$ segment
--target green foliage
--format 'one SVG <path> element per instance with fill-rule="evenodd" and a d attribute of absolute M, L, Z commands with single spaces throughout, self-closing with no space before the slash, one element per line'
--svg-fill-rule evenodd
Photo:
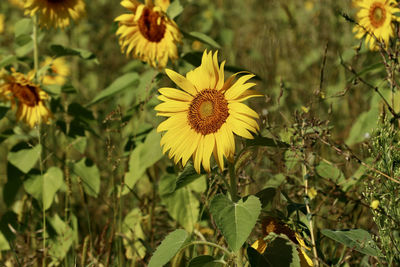
<path fill-rule="evenodd" d="M 94 197 L 97 197 L 99 193 L 100 189 L 100 174 L 97 166 L 93 164 L 94 165 L 88 165 L 86 159 L 82 158 L 80 161 L 70 165 L 73 172 L 82 183 L 84 189 L 87 194 Z"/>
<path fill-rule="evenodd" d="M 22 149 L 15 152 L 9 152 L 8 155 L 8 161 L 20 170 L 25 173 L 27 173 L 35 166 L 39 159 L 42 151 L 42 146 L 39 144 L 32 148 L 26 149 Z"/>
<path fill-rule="evenodd" d="M 151 267 L 157 267 L 165 265 L 184 245 L 188 238 L 188 233 L 184 230 L 178 229 L 168 234 L 162 242 L 157 248 L 157 249 L 152 256 L 148 266 Z"/>
<path fill-rule="evenodd" d="M 212 200 L 210 204 L 210 211 L 217 226 L 221 231 L 232 250 L 236 252 L 240 249 L 248 237 L 256 223 L 261 210 L 261 204 L 258 198 L 254 196 L 250 196 L 245 200 L 242 199 L 235 203 L 230 200 L 224 195 L 216 195 Z"/>

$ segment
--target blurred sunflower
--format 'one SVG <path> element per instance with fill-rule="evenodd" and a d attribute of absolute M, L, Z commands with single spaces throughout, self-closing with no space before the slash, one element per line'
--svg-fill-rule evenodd
<path fill-rule="evenodd" d="M 308 267 L 313 266 L 313 262 L 311 258 L 307 255 L 306 250 L 311 250 L 305 243 L 301 236 L 296 232 L 291 229 L 285 224 L 277 219 L 272 217 L 268 217 L 263 220 L 262 225 L 263 238 L 259 238 L 258 240 L 253 243 L 251 247 L 257 250 L 260 254 L 264 254 L 268 246 L 267 242 L 263 239 L 271 233 L 274 233 L 278 235 L 283 234 L 287 236 L 292 242 L 299 246 L 297 249 L 300 261 L 300 267 Z"/>
<path fill-rule="evenodd" d="M 4 24 L 5 18 L 4 14 L 0 14 L 0 34 L 4 32 Z"/>
<path fill-rule="evenodd" d="M 181 42 L 182 36 L 175 22 L 167 17 L 165 12 L 169 5 L 169 1 L 161 0 L 154 2 L 161 5 L 154 5 L 151 0 L 146 0 L 146 5 L 134 0 L 122 0 L 121 5 L 129 10 L 131 13 L 118 16 L 115 20 L 119 22 L 119 27 L 116 33 L 119 37 L 119 42 L 121 47 L 121 51 L 127 55 L 133 54 L 132 56 L 148 63 L 153 67 L 164 68 L 168 62 L 168 58 L 174 60 L 178 58 L 177 43 Z"/>
<path fill-rule="evenodd" d="M 42 83 L 46 85 L 61 85 L 61 86 L 65 84 L 67 76 L 70 74 L 70 70 L 68 65 L 64 58 L 58 58 L 54 59 L 50 57 L 46 57 L 44 61 L 41 65 L 42 67 L 47 65 L 48 67 L 49 65 L 49 74 L 44 76 L 42 79 Z"/>
<path fill-rule="evenodd" d="M 20 8 L 24 8 L 25 2 L 24 4 L 24 0 L 9 0 L 10 3 L 15 6 Z"/>
<path fill-rule="evenodd" d="M 38 15 L 38 19 L 39 25 L 43 26 L 47 28 L 54 27 L 64 28 L 70 25 L 70 19 L 77 20 L 81 18 L 85 13 L 85 4 L 83 0 L 26 0 L 24 8 L 25 8 L 25 15 L 33 16 L 36 14 Z"/>
<path fill-rule="evenodd" d="M 42 91 L 39 86 L 35 84 L 31 81 L 34 76 L 26 77 L 24 74 L 14 71 L 10 74 L 3 73 L 2 78 L 6 82 L 0 85 L 0 97 L 11 102 L 12 108 L 17 107 L 16 118 L 23 121 L 28 124 L 31 128 L 40 123 L 46 123 L 51 116 L 49 109 L 44 104 L 44 100 L 48 99 L 46 92 Z"/>
<path fill-rule="evenodd" d="M 166 73 L 182 90 L 171 88 L 159 88 L 160 95 L 159 99 L 164 102 L 156 106 L 157 115 L 169 117 L 157 127 L 157 131 L 161 132 L 166 131 L 161 140 L 161 145 L 165 154 L 169 149 L 169 158 L 174 157 L 175 164 L 181 160 L 184 166 L 192 155 L 195 169 L 199 174 L 201 164 L 207 172 L 210 172 L 210 157 L 212 153 L 221 170 L 224 165 L 223 156 L 231 160 L 234 154 L 235 146 L 234 133 L 245 138 L 253 139 L 251 132 L 256 133 L 259 129 L 257 122 L 258 114 L 246 105 L 240 102 L 252 97 L 263 96 L 254 90 L 247 90 L 255 85 L 255 83 L 245 83 L 255 75 L 249 74 L 240 77 L 235 83 L 235 78 L 239 73 L 233 75 L 224 82 L 224 62 L 219 66 L 216 53 L 204 51 L 200 67 L 188 72 L 185 77 L 167 68 Z"/>
<path fill-rule="evenodd" d="M 400 9 L 396 7 L 396 0 L 354 0 L 353 4 L 360 9 L 357 14 L 357 18 L 359 25 L 356 25 L 352 31 L 356 33 L 355 37 L 360 39 L 366 34 L 366 41 L 369 45 L 370 50 L 377 50 L 379 47 L 376 42 L 376 39 L 384 43 L 387 47 L 389 44 L 389 39 L 394 36 L 394 26 L 393 21 L 399 21 L 399 18 L 393 14 L 400 11 Z"/>

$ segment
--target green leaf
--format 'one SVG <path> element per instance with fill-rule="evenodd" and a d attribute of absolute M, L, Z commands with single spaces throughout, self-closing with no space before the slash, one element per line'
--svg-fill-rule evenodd
<path fill-rule="evenodd" d="M 1 58 L 0 65 L 0 69 L 4 68 L 5 67 L 10 64 L 18 61 L 18 58 L 14 55 L 9 55 L 7 56 L 2 59 Z"/>
<path fill-rule="evenodd" d="M 220 49 L 221 47 L 218 43 L 208 36 L 203 33 L 194 31 L 189 33 L 183 32 L 183 33 L 185 37 L 200 41 L 201 42 L 209 45 L 214 48 Z"/>
<path fill-rule="evenodd" d="M 43 205 L 44 209 L 47 210 L 51 205 L 53 201 L 55 195 L 62 185 L 63 181 L 63 173 L 59 168 L 55 167 L 50 167 L 47 172 L 43 175 L 33 175 L 28 178 L 24 183 L 24 187 L 26 192 L 27 192 Z"/>
<path fill-rule="evenodd" d="M 267 188 L 266 188 L 260 191 L 256 194 L 256 198 L 257 196 L 261 202 L 262 209 L 270 209 L 272 208 L 272 204 L 275 197 L 277 191 L 275 188 L 271 187 Z"/>
<path fill-rule="evenodd" d="M 185 167 L 182 173 L 180 174 L 176 180 L 176 186 L 174 190 L 174 191 L 179 189 L 191 183 L 201 177 L 204 177 L 204 175 L 200 174 L 198 174 L 191 163 L 188 163 Z"/>
<path fill-rule="evenodd" d="M 366 231 L 362 229 L 339 230 L 335 230 L 323 229 L 322 234 L 344 245 L 361 253 L 371 256 L 380 257 L 381 253 L 377 247 L 370 234 Z"/>
<path fill-rule="evenodd" d="M 86 193 L 91 196 L 96 197 L 97 197 L 100 190 L 100 174 L 98 169 L 96 165 L 94 163 L 91 167 L 86 164 L 86 158 L 83 158 L 78 162 L 72 165 L 72 170 L 73 174 L 79 176 L 83 184 L 83 187 Z"/>
<path fill-rule="evenodd" d="M 377 121 L 379 117 L 379 108 L 377 107 L 372 107 L 369 111 L 361 113 L 358 117 L 356 121 L 354 122 L 347 139 L 345 142 L 349 146 L 363 141 L 371 136 L 373 131 L 376 127 L 377 125 Z"/>
<path fill-rule="evenodd" d="M 12 164 L 8 163 L 7 168 L 7 183 L 4 185 L 3 190 L 3 198 L 4 202 L 7 206 L 11 206 L 13 204 L 16 197 L 23 183 L 24 177 L 25 174 L 15 167 Z"/>
<path fill-rule="evenodd" d="M 267 267 L 271 266 L 267 261 L 264 256 L 260 254 L 257 250 L 250 246 L 247 249 L 247 253 L 249 260 L 250 266 L 253 267 Z"/>
<path fill-rule="evenodd" d="M 49 253 L 51 260 L 50 266 L 58 266 L 65 257 L 67 253 L 70 249 L 74 241 L 78 241 L 74 237 L 74 232 L 72 228 L 57 215 L 56 214 L 53 218 L 49 218 L 48 220 L 50 224 L 48 225 L 55 231 L 55 235 L 51 237 L 48 241 Z"/>
<path fill-rule="evenodd" d="M 161 137 L 159 133 L 158 134 L 155 129 L 148 134 L 144 143 L 140 143 L 132 152 L 130 156 L 129 165 L 129 171 L 125 175 L 125 187 L 122 193 L 123 195 L 129 193 L 129 188 L 132 189 L 136 183 L 145 173 L 146 169 L 154 164 L 163 157 L 161 149 L 160 144 Z"/>
<path fill-rule="evenodd" d="M 0 251 L 2 251 L 9 250 L 10 248 L 9 244 L 7 240 L 3 234 L 4 233 L 0 232 Z"/>
<path fill-rule="evenodd" d="M 225 266 L 223 263 L 217 260 L 213 257 L 209 255 L 201 255 L 190 260 L 188 267 L 218 267 Z"/>
<path fill-rule="evenodd" d="M 139 75 L 135 72 L 131 72 L 125 74 L 118 78 L 110 85 L 105 89 L 103 90 L 98 94 L 96 96 L 87 106 L 94 105 L 92 104 L 98 103 L 105 100 L 126 89 L 131 88 L 132 85 L 138 81 L 139 77 Z"/>
<path fill-rule="evenodd" d="M 32 25 L 32 20 L 29 18 L 24 18 L 20 20 L 15 24 L 14 31 L 15 38 L 17 38 L 22 35 L 27 35 L 31 33 L 33 28 Z"/>
<path fill-rule="evenodd" d="M 269 242 L 267 248 L 262 255 L 266 260 L 269 264 L 269 266 L 296 267 L 300 267 L 301 265 L 298 251 L 296 245 L 292 242 L 285 236 L 277 236 L 274 240 Z"/>
<path fill-rule="evenodd" d="M 166 238 L 162 242 L 154 253 L 150 260 L 148 267 L 159 267 L 163 266 L 168 263 L 177 252 L 181 249 L 188 237 L 188 233 L 182 229 L 178 229 L 168 234 Z"/>
<path fill-rule="evenodd" d="M 96 57 L 92 52 L 82 49 L 74 49 L 65 47 L 61 45 L 51 45 L 50 48 L 52 56 L 58 57 L 67 56 L 78 56 L 83 59 L 86 60 L 90 60 L 94 59 L 97 61 Z"/>
<path fill-rule="evenodd" d="M 174 18 L 182 13 L 183 9 L 182 5 L 181 5 L 179 0 L 174 0 L 169 6 L 167 10 L 167 14 L 170 19 L 174 19 Z"/>
<path fill-rule="evenodd" d="M 259 136 L 257 136 L 253 138 L 255 139 L 247 139 L 246 142 L 247 146 L 263 146 L 272 147 L 287 148 L 290 146 L 286 143 L 278 140 L 275 140 L 271 138 Z"/>
<path fill-rule="evenodd" d="M 328 179 L 330 179 L 338 183 L 343 181 L 345 178 L 345 177 L 341 170 L 339 170 L 336 166 L 329 164 L 326 162 L 322 161 L 316 168 L 317 173 L 322 177 Z"/>
<path fill-rule="evenodd" d="M 142 220 L 143 216 L 139 208 L 135 208 L 129 212 L 126 216 L 123 221 L 122 230 L 126 238 L 125 237 L 123 241 L 126 251 L 125 255 L 129 259 L 135 260 L 138 256 L 142 260 L 146 254 L 146 249 L 140 240 L 140 239 L 145 240 L 145 235 L 142 229 Z"/>
<path fill-rule="evenodd" d="M 192 192 L 190 186 L 186 186 L 172 193 L 170 193 L 169 186 L 175 187 L 176 175 L 167 175 L 163 177 L 160 183 L 160 192 L 162 202 L 166 207 L 171 217 L 177 221 L 184 227 L 187 232 L 192 232 L 196 223 L 198 219 L 200 202 L 199 201 Z M 168 192 L 169 194 L 162 194 L 161 192 Z M 195 187 L 196 183 L 192 183 L 193 187 Z M 199 184 L 198 187 L 202 187 Z"/>
<path fill-rule="evenodd" d="M 214 219 L 217 226 L 221 231 L 227 242 L 234 252 L 239 250 L 247 239 L 256 223 L 261 210 L 261 204 L 258 198 L 254 196 L 250 196 L 244 201 L 242 199 L 235 203 L 220 193 L 213 198 L 210 204 L 210 211 Z"/>
<path fill-rule="evenodd" d="M 25 173 L 28 173 L 35 165 L 40 157 L 42 149 L 41 144 L 40 146 L 39 144 L 34 147 L 30 149 L 22 149 L 16 152 L 9 152 L 8 155 L 8 161 L 20 170 Z"/>

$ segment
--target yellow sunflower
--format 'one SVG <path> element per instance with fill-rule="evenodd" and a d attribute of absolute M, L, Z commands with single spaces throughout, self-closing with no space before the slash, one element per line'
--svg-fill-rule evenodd
<path fill-rule="evenodd" d="M 369 45 L 370 50 L 377 50 L 379 47 L 377 43 L 376 44 L 376 39 L 384 43 L 387 47 L 389 44 L 389 39 L 394 36 L 394 26 L 393 21 L 399 21 L 399 18 L 393 14 L 400 11 L 400 9 L 396 7 L 396 0 L 356 0 L 352 3 L 360 9 L 357 14 L 357 20 L 359 24 L 354 27 L 352 31 L 356 33 L 356 38 L 360 39 L 366 34 L 366 41 Z"/>
<path fill-rule="evenodd" d="M 77 20 L 81 18 L 85 13 L 85 4 L 83 0 L 26 0 L 24 8 L 25 8 L 25 15 L 33 16 L 36 14 L 38 15 L 38 19 L 39 25 L 43 26 L 47 28 L 54 27 L 64 28 L 70 25 L 70 19 Z"/>
<path fill-rule="evenodd" d="M 4 24 L 5 18 L 4 14 L 0 14 L 0 34 L 4 32 Z"/>
<path fill-rule="evenodd" d="M 25 2 L 24 4 L 24 0 L 9 0 L 10 3 L 15 6 L 20 8 L 24 8 Z"/>
<path fill-rule="evenodd" d="M 167 68 L 166 73 L 172 81 L 179 86 L 182 90 L 171 88 L 159 88 L 160 95 L 159 99 L 164 102 L 156 106 L 157 115 L 169 117 L 158 126 L 157 131 L 161 132 L 166 131 L 161 140 L 161 145 L 165 154 L 169 149 L 169 157 L 174 158 L 175 164 L 181 160 L 184 166 L 192 155 L 196 171 L 200 173 L 200 164 L 208 172 L 210 172 L 210 158 L 212 153 L 222 171 L 224 165 L 223 158 L 233 159 L 235 147 L 234 133 L 245 138 L 253 139 L 251 132 L 255 133 L 260 129 L 255 119 L 259 115 L 246 105 L 241 102 L 249 98 L 263 95 L 253 90 L 247 90 L 255 85 L 255 83 L 245 83 L 255 75 L 248 74 L 241 77 L 235 82 L 236 73 L 224 81 L 224 62 L 219 66 L 216 53 L 204 51 L 200 67 L 188 72 L 185 77 Z"/>
<path fill-rule="evenodd" d="M 42 91 L 38 85 L 35 84 L 30 80 L 34 77 L 27 77 L 23 74 L 14 71 L 10 74 L 3 74 L 4 83 L 0 85 L 0 97 L 11 102 L 13 108 L 17 107 L 16 118 L 25 122 L 32 128 L 37 124 L 46 123 L 51 116 L 49 109 L 44 104 L 44 100 L 48 99 L 46 92 Z"/>
<path fill-rule="evenodd" d="M 301 236 L 296 232 L 291 229 L 285 224 L 277 219 L 272 217 L 268 217 L 263 220 L 262 225 L 263 236 L 266 237 L 271 233 L 274 233 L 279 235 L 282 234 L 286 235 L 290 240 L 298 246 L 297 250 L 300 261 L 300 267 L 308 267 L 313 266 L 313 262 L 311 258 L 307 255 L 306 250 L 310 251 L 311 250 L 305 243 Z M 252 245 L 253 248 L 257 250 L 260 254 L 264 254 L 268 246 L 267 242 L 262 238 L 257 239 Z"/>
<path fill-rule="evenodd" d="M 61 86 L 65 84 L 67 77 L 70 73 L 70 71 L 69 67 L 64 59 L 65 58 L 58 58 L 54 59 L 50 57 L 46 57 L 44 61 L 41 65 L 42 67 L 48 65 L 49 67 L 48 75 L 45 75 L 42 79 L 42 83 L 46 85 L 61 85 Z"/>
<path fill-rule="evenodd" d="M 169 5 L 169 1 L 162 0 L 156 1 L 160 6 L 153 4 L 151 0 L 147 0 L 145 5 L 135 0 L 122 0 L 121 5 L 129 10 L 131 13 L 118 16 L 115 20 L 119 22 L 119 27 L 116 33 L 119 37 L 119 43 L 121 47 L 121 51 L 127 55 L 132 55 L 132 56 L 148 63 L 153 67 L 164 68 L 168 62 L 168 58 L 174 60 L 178 58 L 177 43 L 181 42 L 182 36 L 175 22 L 167 17 L 165 12 Z"/>

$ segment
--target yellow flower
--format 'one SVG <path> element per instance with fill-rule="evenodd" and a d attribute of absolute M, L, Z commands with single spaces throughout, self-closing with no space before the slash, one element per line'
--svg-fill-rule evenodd
<path fill-rule="evenodd" d="M 397 1 L 393 0 L 356 0 L 352 3 L 360 9 L 357 14 L 357 20 L 359 24 L 354 27 L 352 31 L 356 33 L 356 38 L 360 39 L 366 34 L 366 43 L 369 43 L 370 50 L 377 50 L 379 47 L 376 42 L 375 38 L 387 46 L 389 45 L 389 39 L 394 36 L 394 27 L 393 21 L 398 21 L 399 19 L 393 13 L 400 12 L 399 8 L 395 7 Z"/>
<path fill-rule="evenodd" d="M 241 102 L 249 98 L 263 95 L 253 90 L 247 90 L 256 84 L 245 82 L 255 75 L 248 74 L 241 77 L 235 82 L 236 73 L 224 82 L 224 62 L 219 66 L 216 53 L 204 51 L 200 67 L 188 72 L 185 77 L 167 68 L 166 73 L 172 81 L 179 86 L 182 90 L 171 88 L 159 88 L 160 95 L 159 99 L 164 102 L 156 106 L 157 115 L 169 117 L 157 127 L 157 131 L 161 132 L 166 131 L 161 140 L 161 145 L 165 154 L 169 149 L 169 157 L 174 159 L 176 165 L 181 159 L 184 166 L 192 155 L 196 171 L 200 173 L 200 164 L 210 173 L 210 157 L 212 153 L 221 170 L 224 166 L 223 157 L 233 159 L 235 147 L 234 133 L 245 138 L 253 139 L 251 132 L 256 133 L 259 129 L 257 122 L 258 114 Z"/>
<path fill-rule="evenodd" d="M 25 122 L 32 128 L 37 124 L 46 123 L 51 116 L 49 109 L 44 105 L 43 101 L 49 98 L 46 92 L 42 91 L 39 86 L 31 81 L 31 77 L 27 77 L 23 74 L 14 71 L 10 74 L 3 74 L 3 79 L 5 82 L 0 87 L 0 97 L 4 100 L 11 101 L 12 107 L 13 108 L 17 107 L 16 118 Z"/>
<path fill-rule="evenodd" d="M 24 4 L 24 0 L 9 0 L 10 3 L 15 6 L 20 8 L 24 8 L 25 2 Z"/>
<path fill-rule="evenodd" d="M 38 20 L 40 25 L 48 28 L 52 27 L 57 28 L 64 28 L 70 25 L 70 19 L 77 20 L 81 18 L 85 13 L 85 4 L 83 0 L 26 0 L 24 8 L 25 8 L 25 15 L 35 16 L 33 15 L 38 14 Z"/>
<path fill-rule="evenodd" d="M 377 209 L 380 203 L 380 201 L 375 199 L 375 200 L 372 201 L 370 205 L 371 208 L 375 210 Z"/>
<path fill-rule="evenodd" d="M 309 187 L 308 193 L 308 197 L 312 200 L 316 197 L 318 193 L 316 189 L 314 188 L 316 187 L 311 187 L 310 189 Z"/>
<path fill-rule="evenodd" d="M 48 65 L 49 67 L 49 74 L 44 76 L 42 79 L 42 83 L 46 85 L 64 85 L 66 81 L 66 77 L 70 74 L 70 70 L 66 62 L 63 58 L 58 58 L 54 59 L 50 57 L 46 57 L 44 61 L 41 65 L 42 67 Z"/>
<path fill-rule="evenodd" d="M 153 67 L 164 68 L 168 62 L 168 58 L 174 60 L 178 58 L 177 43 L 181 42 L 182 36 L 176 24 L 173 20 L 169 19 L 164 11 L 166 4 L 159 6 L 153 4 L 147 0 L 145 5 L 135 0 L 122 0 L 121 5 L 129 10 L 131 13 L 118 16 L 115 20 L 119 22 L 119 27 L 116 33 L 119 37 L 119 42 L 121 47 L 121 51 L 127 55 L 133 54 L 132 56 L 148 63 Z M 157 2 L 166 2 L 161 0 Z"/>
<path fill-rule="evenodd" d="M 0 14 L 0 34 L 4 32 L 4 24 L 5 18 L 4 14 Z"/>
<path fill-rule="evenodd" d="M 267 237 L 270 233 L 274 233 L 278 235 L 283 234 L 287 236 L 290 240 L 298 246 L 297 250 L 300 261 L 300 267 L 308 267 L 313 266 L 313 262 L 311 258 L 307 255 L 306 250 L 310 251 L 311 250 L 305 243 L 301 236 L 296 232 L 291 229 L 285 224 L 277 219 L 272 217 L 268 217 L 263 220 L 262 225 L 262 229 L 264 237 Z M 268 246 L 268 245 L 264 238 L 260 238 L 254 242 L 251 247 L 258 251 L 260 254 L 264 254 Z"/>

